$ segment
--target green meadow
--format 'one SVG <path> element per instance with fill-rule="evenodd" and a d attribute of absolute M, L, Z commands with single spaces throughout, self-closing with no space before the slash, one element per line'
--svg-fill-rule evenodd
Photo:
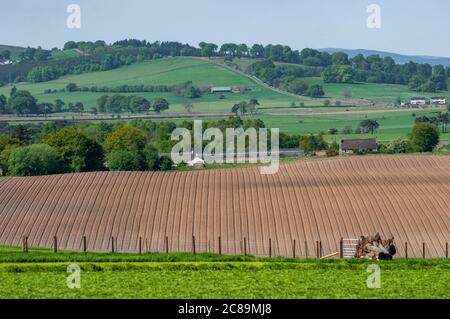
<path fill-rule="evenodd" d="M 445 299 L 450 297 L 450 265 L 447 259 L 399 259 L 391 261 L 339 260 L 297 259 L 276 257 L 272 258 L 261 258 L 249 256 L 225 256 L 210 254 L 161 253 L 127 254 L 58 252 L 54 253 L 49 250 L 39 249 L 31 249 L 27 255 L 17 248 L 4 248 L 0 248 L 0 298 L 195 298 L 374 298 L 441 298 Z M 80 267 L 80 288 L 70 289 L 67 285 L 68 274 L 67 266 L 74 263 Z M 368 266 L 375 264 L 380 267 L 380 288 L 368 288 L 367 283 L 369 277 Z"/>
<path fill-rule="evenodd" d="M 327 97 L 339 99 L 345 99 L 343 94 L 345 90 L 350 90 L 353 99 L 363 99 L 378 102 L 390 103 L 394 104 L 398 97 L 402 98 L 402 102 L 409 102 L 412 97 L 417 97 L 417 96 L 429 98 L 432 96 L 446 96 L 447 100 L 450 98 L 450 92 L 431 93 L 415 92 L 409 90 L 407 86 L 390 84 L 364 83 L 356 83 L 352 84 L 338 83 L 325 83 L 322 78 L 302 78 L 308 85 L 317 84 L 322 85 Z"/>
<path fill-rule="evenodd" d="M 343 138 L 376 138 L 381 141 L 389 141 L 401 137 L 406 138 L 410 132 L 415 122 L 415 117 L 422 116 L 434 116 L 440 111 L 424 110 L 407 110 L 409 111 L 369 113 L 349 114 L 342 112 L 342 114 L 320 114 L 310 115 L 306 114 L 288 115 L 262 115 L 258 117 L 264 121 L 268 127 L 274 127 L 279 128 L 281 132 L 292 134 L 313 134 L 324 133 L 326 141 L 338 141 Z M 346 127 L 351 127 L 354 131 L 360 122 L 365 119 L 373 119 L 377 120 L 380 126 L 373 134 L 341 134 L 342 129 Z M 440 138 L 442 142 L 450 142 L 450 133 L 442 133 Z M 327 134 L 328 130 L 334 128 L 340 132 L 335 135 L 331 135 Z"/>
<path fill-rule="evenodd" d="M 69 76 L 43 83 L 26 83 L 16 85 L 18 89 L 29 90 L 39 101 L 52 102 L 57 99 L 61 99 L 67 103 L 80 101 L 85 104 L 85 110 L 95 106 L 97 98 L 108 93 L 75 92 L 63 92 L 44 94 L 46 89 L 62 89 L 69 83 L 76 83 L 79 87 L 104 86 L 111 87 L 123 85 L 172 85 L 192 81 L 195 85 L 222 86 L 236 86 L 250 88 L 249 92 L 236 94 L 230 93 L 224 94 L 224 99 L 220 99 L 220 94 L 213 94 L 207 93 L 196 99 L 190 99 L 178 96 L 172 93 L 123 93 L 141 95 L 150 100 L 156 97 L 164 97 L 172 104 L 168 113 L 184 112 L 182 105 L 186 103 L 194 103 L 194 112 L 229 112 L 234 103 L 253 98 L 258 99 L 262 105 L 270 107 L 289 106 L 293 98 L 273 91 L 259 85 L 250 79 L 216 64 L 199 59 L 177 57 L 149 61 L 102 72 L 95 72 Z M 0 87 L 0 94 L 8 95 L 12 86 Z"/>

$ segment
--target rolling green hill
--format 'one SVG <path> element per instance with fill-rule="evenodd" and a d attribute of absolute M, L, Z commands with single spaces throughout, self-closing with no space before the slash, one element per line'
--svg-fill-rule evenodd
<path fill-rule="evenodd" d="M 4 45 L 0 44 L 0 52 L 1 52 L 5 50 L 9 50 L 11 52 L 11 56 L 13 59 L 17 58 L 18 54 L 23 51 L 25 50 L 25 48 L 16 46 Z"/>
<path fill-rule="evenodd" d="M 69 83 L 75 83 L 79 86 L 105 86 L 112 87 L 126 84 L 131 85 L 143 84 L 152 85 L 172 85 L 190 81 L 197 85 L 222 86 L 237 86 L 249 88 L 249 92 L 235 94 L 231 93 L 225 94 L 225 98 L 221 99 L 219 94 L 204 94 L 201 98 L 193 99 L 184 98 L 171 93 L 135 93 L 150 99 L 160 96 L 168 99 L 172 106 L 169 112 L 178 112 L 183 111 L 182 104 L 188 102 L 194 103 L 194 112 L 223 111 L 229 111 L 234 103 L 252 98 L 258 99 L 262 105 L 270 107 L 289 106 L 294 98 L 275 92 L 258 84 L 246 77 L 216 64 L 198 59 L 177 57 L 150 61 L 123 67 L 109 71 L 88 73 L 65 77 L 49 82 L 33 84 L 26 83 L 17 85 L 18 89 L 28 90 L 40 101 L 53 101 L 59 98 L 65 101 L 66 103 L 80 101 L 84 103 L 86 108 L 95 106 L 97 97 L 107 93 L 75 92 L 63 92 L 48 94 L 44 94 L 45 89 L 62 89 Z M 0 88 L 0 94 L 9 94 L 11 86 Z"/>

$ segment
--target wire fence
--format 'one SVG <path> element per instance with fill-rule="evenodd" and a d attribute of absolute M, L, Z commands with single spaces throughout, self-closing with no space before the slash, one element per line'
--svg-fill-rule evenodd
<path fill-rule="evenodd" d="M 321 240 L 313 241 L 303 241 L 294 239 L 289 243 L 276 241 L 269 238 L 263 242 L 254 242 L 245 237 L 239 241 L 223 240 L 220 236 L 212 240 L 200 241 L 193 235 L 191 241 L 171 241 L 167 235 L 161 240 L 153 241 L 143 237 L 139 237 L 136 242 L 121 240 L 117 237 L 112 236 L 107 243 L 100 245 L 92 245 L 86 236 L 82 237 L 78 245 L 70 246 L 67 241 L 61 244 L 57 236 L 53 236 L 51 247 L 56 254 L 60 249 L 87 252 L 136 253 L 140 254 L 152 252 L 167 253 L 181 252 L 200 253 L 212 253 L 222 255 L 233 255 L 270 257 L 311 258 L 354 258 L 359 239 L 341 238 L 332 243 L 323 244 Z M 411 258 L 448 258 L 449 242 L 432 245 L 423 242 L 419 245 L 412 245 L 406 241 L 400 244 L 396 243 L 396 257 Z M 24 252 L 29 253 L 30 241 L 29 236 L 23 236 L 21 244 Z M 50 248 L 47 243 L 46 247 Z"/>

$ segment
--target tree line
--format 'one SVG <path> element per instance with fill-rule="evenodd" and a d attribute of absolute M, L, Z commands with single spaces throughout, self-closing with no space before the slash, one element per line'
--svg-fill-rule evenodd
<path fill-rule="evenodd" d="M 287 65 L 277 66 L 270 60 L 264 60 L 262 61 L 253 63 L 248 67 L 247 72 L 252 75 L 257 77 L 262 81 L 274 87 L 299 95 L 303 95 L 315 98 L 323 97 L 325 93 L 322 85 L 309 85 L 299 78 L 303 77 L 320 76 L 320 70 L 314 69 Z"/>
<path fill-rule="evenodd" d="M 49 60 L 49 53 L 41 48 L 28 48 L 23 52 L 19 63 L 8 65 L 0 66 L 0 81 L 8 83 L 26 80 L 33 82 L 48 81 L 67 74 L 77 74 L 85 72 L 102 71 L 146 60 L 170 56 L 194 56 L 211 57 L 240 58 L 244 57 L 296 64 L 318 68 L 314 71 L 294 71 L 304 72 L 303 75 L 295 74 L 295 77 L 323 75 L 325 82 L 342 83 L 361 82 L 399 84 L 408 85 L 410 89 L 415 91 L 432 92 L 447 90 L 449 86 L 450 68 L 439 65 L 433 66 L 411 62 L 404 64 L 396 64 L 392 57 L 381 58 L 378 54 L 365 57 L 361 54 L 350 59 L 344 52 L 336 52 L 332 54 L 308 48 L 301 50 L 292 50 L 289 46 L 277 44 L 269 44 L 265 46 L 258 44 L 250 46 L 244 44 L 226 43 L 219 46 L 213 43 L 200 42 L 198 47 L 171 41 L 163 42 L 149 42 L 145 40 L 125 39 L 109 45 L 103 41 L 89 42 L 82 41 L 78 42 L 70 41 L 64 45 L 64 49 L 79 49 L 87 54 L 80 57 L 57 60 Z M 275 81 L 281 76 L 276 76 L 277 72 L 288 74 L 294 72 L 276 68 L 265 75 L 263 81 Z"/>
<path fill-rule="evenodd" d="M 48 94 L 62 92 L 91 92 L 95 93 L 99 92 L 106 93 L 137 93 L 146 92 L 155 93 L 153 92 L 167 93 L 171 92 L 177 95 L 192 99 L 200 97 L 205 93 L 210 91 L 210 86 L 200 86 L 194 85 L 192 81 L 185 81 L 187 82 L 171 85 L 126 85 L 128 84 L 110 87 L 104 86 L 93 86 L 89 87 L 83 86 L 79 86 L 75 83 L 68 83 L 65 88 L 59 89 L 46 89 L 43 93 Z"/>
<path fill-rule="evenodd" d="M 168 109 L 170 104 L 165 98 L 157 97 L 150 102 L 142 96 L 132 95 L 127 96 L 118 94 L 109 96 L 105 95 L 98 98 L 96 107 L 91 107 L 88 111 L 82 102 L 66 103 L 60 99 L 56 99 L 53 103 L 49 102 L 39 102 L 29 91 L 23 90 L 19 90 L 14 86 L 11 90 L 9 98 L 4 95 L 0 95 L 0 114 L 16 114 L 20 115 L 31 114 L 44 114 L 57 113 L 66 111 L 80 113 L 87 111 L 94 114 L 101 113 L 121 113 L 125 112 L 140 113 L 149 111 L 151 109 L 157 113 Z M 72 85 L 68 84 L 69 91 Z"/>

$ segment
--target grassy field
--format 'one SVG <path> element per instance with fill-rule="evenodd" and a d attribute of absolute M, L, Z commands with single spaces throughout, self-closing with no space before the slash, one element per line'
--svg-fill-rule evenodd
<path fill-rule="evenodd" d="M 96 72 L 64 77 L 50 82 L 31 84 L 27 83 L 17 85 L 18 89 L 24 89 L 29 91 L 40 101 L 51 102 L 59 98 L 67 103 L 79 101 L 84 103 L 86 109 L 95 107 L 97 98 L 106 93 L 74 92 L 66 92 L 47 94 L 42 93 L 47 89 L 62 89 L 69 83 L 75 83 L 79 86 L 105 86 L 112 87 L 122 85 L 137 85 L 141 84 L 152 85 L 172 85 L 190 81 L 197 85 L 224 86 L 239 86 L 251 89 L 249 93 L 235 94 L 225 94 L 225 99 L 220 99 L 218 94 L 204 94 L 201 98 L 191 99 L 177 96 L 171 93 L 142 93 L 136 94 L 151 99 L 158 97 L 165 97 L 172 105 L 168 112 L 183 112 L 182 103 L 193 102 L 195 112 L 206 112 L 229 111 L 234 103 L 252 98 L 258 99 L 261 104 L 269 107 L 288 106 L 295 99 L 262 87 L 246 77 L 240 75 L 221 66 L 198 59 L 177 57 L 149 61 L 103 72 Z M 7 86 L 0 88 L 0 94 L 8 95 L 11 87 Z"/>
<path fill-rule="evenodd" d="M 399 138 L 407 138 L 415 122 L 415 116 L 436 116 L 436 110 L 409 110 L 405 111 L 371 113 L 349 114 L 343 112 L 340 114 L 320 114 L 296 113 L 284 115 L 279 115 L 261 114 L 250 116 L 244 116 L 243 119 L 262 119 L 268 128 L 279 128 L 281 132 L 289 134 L 316 134 L 324 132 L 324 138 L 328 141 L 338 141 L 343 138 L 376 138 L 380 141 L 390 141 Z M 335 127 L 340 132 L 343 128 L 348 126 L 355 130 L 361 120 L 367 118 L 377 120 L 380 125 L 379 129 L 373 134 L 341 134 L 331 135 L 327 134 L 328 130 Z M 150 121 L 169 121 L 177 123 L 184 121 L 203 120 L 204 122 L 221 119 L 216 117 L 208 117 L 207 119 L 203 118 L 181 119 L 159 119 Z M 440 140 L 444 143 L 450 143 L 450 132 L 448 133 L 441 133 Z M 328 111 L 333 111 L 333 109 L 328 108 Z"/>
<path fill-rule="evenodd" d="M 52 51 L 51 54 L 51 59 L 61 59 L 77 57 L 81 56 L 81 53 L 78 51 L 74 49 L 69 49 L 71 50 L 56 51 Z"/>
<path fill-rule="evenodd" d="M 17 249 L 3 247 L 0 251 L 0 298 L 450 298 L 450 263 L 446 260 L 427 260 L 401 259 L 388 262 L 375 262 L 355 260 L 321 260 L 311 259 L 261 258 L 237 256 L 231 256 L 176 254 L 146 254 L 142 255 L 118 254 L 84 254 L 63 252 L 56 254 L 43 250 L 33 250 L 27 255 Z M 381 289 L 369 289 L 366 284 L 368 276 L 367 266 L 375 263 L 381 267 Z M 81 289 L 71 289 L 67 288 L 67 266 L 74 263 L 80 267 Z"/>
<path fill-rule="evenodd" d="M 394 103 L 399 96 L 403 102 L 408 102 L 413 97 L 421 96 L 429 98 L 432 96 L 446 96 L 447 100 L 450 98 L 450 92 L 430 93 L 414 92 L 409 90 L 407 86 L 401 85 L 366 83 L 349 84 L 335 83 L 324 83 L 323 78 L 306 78 L 302 79 L 309 85 L 316 84 L 322 85 L 327 97 L 344 99 L 343 93 L 347 88 L 351 93 L 353 99 L 364 99 L 376 102 Z"/>
<path fill-rule="evenodd" d="M 410 132 L 415 122 L 413 115 L 418 116 L 436 116 L 437 111 L 425 110 L 407 110 L 409 111 L 348 114 L 344 112 L 341 114 L 330 114 L 310 115 L 306 114 L 298 115 L 262 115 L 258 117 L 264 121 L 268 127 L 279 127 L 281 132 L 292 134 L 317 134 L 321 132 L 325 132 L 325 139 L 331 141 L 336 140 L 338 141 L 343 138 L 370 138 L 375 137 L 381 141 L 389 141 L 401 137 L 406 138 Z M 358 126 L 359 122 L 366 118 L 377 120 L 380 125 L 379 129 L 373 134 L 352 134 L 342 135 L 344 134 L 330 135 L 326 134 L 329 129 L 334 128 L 340 131 L 345 127 L 350 127 L 354 130 Z M 450 142 L 450 133 L 441 134 L 440 140 L 444 142 Z"/>

